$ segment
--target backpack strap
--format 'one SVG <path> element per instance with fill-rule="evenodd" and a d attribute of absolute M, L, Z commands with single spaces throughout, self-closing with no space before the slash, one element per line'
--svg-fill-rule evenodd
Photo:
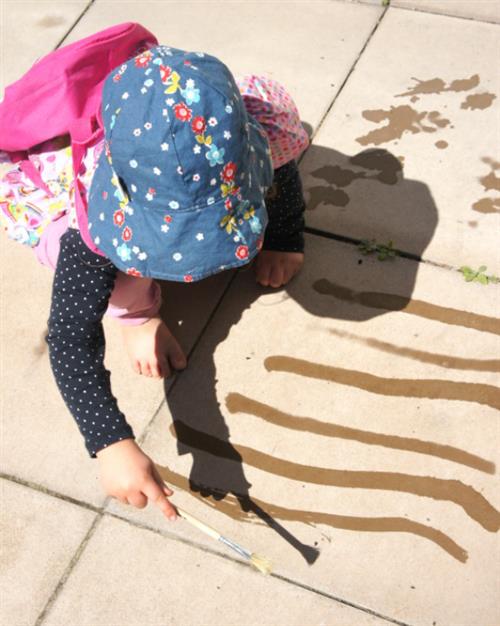
<path fill-rule="evenodd" d="M 93 241 L 89 232 L 88 225 L 88 217 L 87 196 L 85 188 L 78 175 L 83 159 L 89 146 L 104 137 L 104 133 L 100 116 L 89 118 L 79 118 L 73 122 L 70 128 L 73 167 L 74 175 L 73 183 L 74 187 L 74 198 L 76 210 L 76 215 L 81 236 L 88 248 L 101 256 L 106 256 L 96 246 Z"/>

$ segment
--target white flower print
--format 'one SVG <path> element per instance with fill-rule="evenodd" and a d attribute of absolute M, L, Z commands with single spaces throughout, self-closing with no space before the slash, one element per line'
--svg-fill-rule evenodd
<path fill-rule="evenodd" d="M 207 205 L 210 205 L 214 203 L 215 202 L 215 198 L 213 197 L 209 197 L 207 200 Z"/>
<path fill-rule="evenodd" d="M 140 136 L 141 134 L 141 129 L 137 128 L 133 131 L 134 136 Z"/>
<path fill-rule="evenodd" d="M 217 180 L 214 178 L 213 177 L 210 181 L 210 185 L 213 186 L 217 184 Z"/>
<path fill-rule="evenodd" d="M 144 125 L 144 127 L 146 130 L 150 130 L 152 127 L 152 123 L 148 122 L 147 121 Z"/>
<path fill-rule="evenodd" d="M 133 159 L 129 161 L 129 163 L 130 167 L 135 168 L 137 168 L 138 164 L 138 162 L 134 159 Z M 135 135 L 135 132 L 134 133 Z"/>
<path fill-rule="evenodd" d="M 129 206 L 126 206 L 124 209 L 124 210 L 128 215 L 132 215 L 134 214 L 134 210 Z"/>
<path fill-rule="evenodd" d="M 152 201 L 153 200 L 153 196 L 152 194 L 148 192 L 145 196 L 148 201 Z"/>
<path fill-rule="evenodd" d="M 232 106 L 228 105 L 225 107 L 225 111 L 230 114 L 233 111 Z"/>
<path fill-rule="evenodd" d="M 133 246 L 132 249 L 132 251 L 135 253 L 133 254 L 138 254 L 140 250 L 141 249 L 137 246 Z"/>
<path fill-rule="evenodd" d="M 176 201 L 170 201 L 169 203 L 169 207 L 173 209 L 178 209 L 179 207 L 179 203 Z"/>
<path fill-rule="evenodd" d="M 204 53 L 202 52 L 195 52 L 195 54 L 199 57 L 204 57 Z"/>
<path fill-rule="evenodd" d="M 124 92 L 122 95 L 122 99 L 126 100 L 127 99 L 129 98 L 129 94 L 128 92 Z"/>
<path fill-rule="evenodd" d="M 131 184 L 131 188 L 132 192 L 135 192 L 133 193 L 137 192 L 137 188 L 135 184 Z"/>
<path fill-rule="evenodd" d="M 197 173 L 193 175 L 193 181 L 198 182 L 200 179 L 200 174 Z"/>
<path fill-rule="evenodd" d="M 100 238 L 97 236 L 96 238 L 95 236 L 94 243 L 97 245 L 99 245 L 100 241 Z"/>
<path fill-rule="evenodd" d="M 183 173 L 182 167 L 180 166 L 178 166 L 177 169 L 177 173 L 180 175 L 184 174 Z"/>
<path fill-rule="evenodd" d="M 88 224 L 88 228 L 91 229 L 92 228 L 92 224 L 90 221 Z"/>
<path fill-rule="evenodd" d="M 235 242 L 239 242 L 240 241 L 240 237 L 236 235 L 236 236 L 233 237 L 233 241 Z"/>
<path fill-rule="evenodd" d="M 226 130 L 227 131 L 224 131 L 223 135 L 226 140 L 229 140 L 231 138 L 231 134 L 230 131 Z"/>
<path fill-rule="evenodd" d="M 168 117 L 168 111 L 167 109 L 163 109 L 162 112 L 163 116 Z"/>
<path fill-rule="evenodd" d="M 161 171 L 158 167 L 154 167 L 153 170 L 154 174 L 159 175 L 157 176 L 161 175 Z"/>
<path fill-rule="evenodd" d="M 118 245 L 118 241 L 115 237 L 112 241 L 113 246 L 116 247 Z"/>
<path fill-rule="evenodd" d="M 165 101 L 168 106 L 172 106 L 174 104 L 175 100 L 172 98 L 167 98 L 169 99 L 165 99 L 167 100 Z"/>
<path fill-rule="evenodd" d="M 162 232 L 168 232 L 170 228 L 168 224 L 163 224 L 161 227 Z"/>
<path fill-rule="evenodd" d="M 161 150 L 164 151 L 168 151 L 169 147 L 169 144 L 166 142 L 165 142 L 161 144 Z"/>
<path fill-rule="evenodd" d="M 177 252 L 173 254 L 173 259 L 176 261 L 180 261 L 182 258 L 182 254 L 179 252 Z"/>
<path fill-rule="evenodd" d="M 147 254 L 144 252 L 142 252 L 138 254 L 138 259 L 141 260 L 145 260 L 147 258 Z"/>
<path fill-rule="evenodd" d="M 216 118 L 214 117 L 210 117 L 208 120 L 208 125 L 213 127 L 217 125 L 218 122 Z"/>
<path fill-rule="evenodd" d="M 155 82 L 151 79 L 146 79 L 148 80 L 144 81 L 144 85 L 147 87 L 149 87 L 153 85 L 154 83 Z"/>
<path fill-rule="evenodd" d="M 194 87 L 195 83 L 193 79 L 188 79 L 186 82 L 186 87 L 190 88 Z"/>
<path fill-rule="evenodd" d="M 201 147 L 198 145 L 196 145 L 193 147 L 193 151 L 195 154 L 199 154 L 201 151 Z"/>
<path fill-rule="evenodd" d="M 142 94 L 146 94 L 147 92 L 147 90 L 144 86 L 142 89 L 141 87 L 141 92 Z"/>
<path fill-rule="evenodd" d="M 199 233 L 196 235 L 196 239 L 199 241 L 200 241 L 204 240 L 204 236 L 203 233 Z"/>
<path fill-rule="evenodd" d="M 102 221 L 106 220 L 105 219 L 105 214 L 101 212 L 99 216 L 99 219 Z"/>

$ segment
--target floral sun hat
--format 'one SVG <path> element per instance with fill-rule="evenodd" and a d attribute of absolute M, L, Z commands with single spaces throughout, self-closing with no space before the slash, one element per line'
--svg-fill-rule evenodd
<path fill-rule="evenodd" d="M 209 54 L 189 52 L 165 46 L 156 46 L 131 59 L 109 74 L 104 85 L 101 111 L 105 142 L 90 188 L 88 206 L 89 231 L 96 246 L 121 270 L 132 275 L 188 282 L 195 281 L 223 270 L 248 263 L 260 250 L 268 220 L 264 200 L 265 191 L 272 185 L 273 171 L 268 140 L 264 130 L 247 111 L 232 74 L 222 62 Z"/>

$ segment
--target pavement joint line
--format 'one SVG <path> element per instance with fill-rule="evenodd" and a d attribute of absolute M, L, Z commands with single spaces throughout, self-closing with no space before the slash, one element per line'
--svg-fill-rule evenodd
<path fill-rule="evenodd" d="M 355 238 L 326 231 L 306 226 L 304 232 L 311 235 L 330 239 L 357 246 L 362 240 Z M 425 259 L 418 255 L 394 248 L 394 249 L 398 254 L 398 256 L 421 263 L 428 264 L 443 269 L 460 272 L 459 269 L 447 264 Z"/>
<path fill-rule="evenodd" d="M 85 548 L 94 534 L 100 521 L 106 516 L 118 519 L 130 525 L 185 544 L 201 551 L 220 557 L 244 567 L 249 567 L 253 569 L 251 565 L 230 555 L 176 534 L 169 530 L 164 530 L 152 527 L 146 523 L 131 519 L 105 509 L 113 497 L 108 496 L 102 506 L 97 506 L 81 500 L 76 499 L 39 484 L 0 471 L 0 477 L 55 498 L 94 512 L 96 515 L 89 529 L 76 550 L 35 622 L 34 626 L 40 626 L 55 602 L 65 583 L 71 574 Z M 271 573 L 270 576 L 292 585 L 372 615 L 401 626 L 411 626 L 405 623 L 383 615 L 373 610 L 309 586 L 301 582 L 276 573 Z"/>
<path fill-rule="evenodd" d="M 124 517 L 118 514 L 105 511 L 104 514 L 129 524 L 140 529 L 159 535 L 165 538 L 175 540 L 198 550 L 229 561 L 242 567 L 254 570 L 251 564 L 226 553 L 189 539 L 176 534 L 168 530 L 164 530 L 152 527 L 144 523 Z M 411 626 L 410 624 L 393 619 L 368 608 L 363 606 L 314 588 L 301 582 L 285 576 L 271 572 L 269 576 L 277 579 L 289 584 L 303 589 L 307 591 L 334 601 L 351 607 L 361 611 L 380 618 L 399 626 Z"/>
<path fill-rule="evenodd" d="M 372 38 L 379 26 L 389 7 L 385 7 L 383 11 L 378 18 L 377 21 L 358 54 L 355 60 L 351 66 L 344 79 L 329 105 L 309 138 L 311 145 L 335 103 L 355 69 L 360 59 Z M 299 165 L 307 153 L 307 150 L 300 155 L 300 157 L 296 160 Z"/>
<path fill-rule="evenodd" d="M 207 329 L 219 308 L 226 294 L 236 278 L 239 272 L 235 272 L 228 282 L 214 307 L 209 315 L 207 320 L 200 331 L 197 338 L 188 353 L 187 360 L 191 358 L 202 339 Z M 167 395 L 171 393 L 180 377 L 182 374 L 182 370 L 175 373 L 175 376 L 165 396 L 161 401 L 158 407 L 140 435 L 137 439 L 138 444 L 143 443 L 143 442 L 149 433 L 158 414 L 167 400 Z"/>
<path fill-rule="evenodd" d="M 459 15 L 453 15 L 445 13 L 441 13 L 430 11 L 416 7 L 397 6 L 393 6 L 389 5 L 389 8 L 394 9 L 398 9 L 406 11 L 414 11 L 419 13 L 423 13 L 434 16 L 438 16 L 447 18 L 451 18 L 464 20 L 482 23 L 492 24 L 500 27 L 500 25 L 495 21 L 482 18 L 465 16 Z"/>
<path fill-rule="evenodd" d="M 70 575 L 77 564 L 83 552 L 96 531 L 97 527 L 103 518 L 103 513 L 101 513 L 96 515 L 90 527 L 85 536 L 77 548 L 70 561 L 42 610 L 35 621 L 34 626 L 41 626 L 46 616 L 47 616 Z"/>
<path fill-rule="evenodd" d="M 90 0 L 82 12 L 63 37 L 62 37 L 53 50 L 54 51 L 58 49 L 83 18 L 95 2 L 95 0 Z M 16 0 L 17 3 L 20 0 Z"/>

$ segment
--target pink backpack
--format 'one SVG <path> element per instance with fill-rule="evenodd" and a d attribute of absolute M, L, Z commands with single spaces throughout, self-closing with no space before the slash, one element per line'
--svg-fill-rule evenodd
<path fill-rule="evenodd" d="M 68 134 L 71 139 L 74 193 L 78 223 L 83 239 L 92 250 L 101 254 L 92 241 L 88 232 L 86 198 L 77 175 L 88 146 L 104 136 L 99 114 L 103 84 L 109 72 L 140 52 L 159 43 L 153 34 L 139 24 L 127 22 L 109 28 L 56 50 L 41 58 L 17 81 L 6 87 L 4 99 L 0 104 L 0 149 L 8 153 L 13 162 L 21 161 L 20 168 L 37 186 L 45 186 L 38 171 L 28 156 L 30 149 L 46 141 Z"/>

